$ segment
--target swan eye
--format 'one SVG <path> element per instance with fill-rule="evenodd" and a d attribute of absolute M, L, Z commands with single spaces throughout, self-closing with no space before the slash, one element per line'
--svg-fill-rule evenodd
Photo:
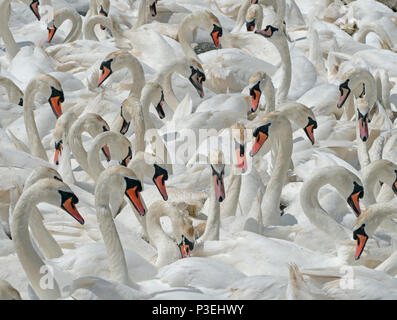
<path fill-rule="evenodd" d="M 63 182 L 63 181 L 60 177 L 56 176 L 52 177 L 56 180 L 61 181 L 59 182 Z"/>
<path fill-rule="evenodd" d="M 250 96 L 254 96 L 255 95 L 255 91 L 260 91 L 258 92 L 262 91 L 260 89 L 260 81 L 258 81 L 257 84 L 250 89 Z"/>
<path fill-rule="evenodd" d="M 105 126 L 102 127 L 102 128 L 104 132 L 106 132 L 110 130 Z"/>
<path fill-rule="evenodd" d="M 20 98 L 18 105 L 23 106 L 23 98 Z"/>
<path fill-rule="evenodd" d="M 107 69 L 111 70 L 111 63 L 113 60 L 114 59 L 110 59 L 106 61 L 103 61 L 100 66 L 100 70 L 103 70 L 104 67 L 109 68 Z"/>

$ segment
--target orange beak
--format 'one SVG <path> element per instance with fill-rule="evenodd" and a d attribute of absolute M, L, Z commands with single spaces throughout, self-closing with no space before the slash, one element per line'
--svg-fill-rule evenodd
<path fill-rule="evenodd" d="M 365 231 L 364 226 L 365 228 L 365 224 L 364 223 L 361 227 L 353 232 L 353 239 L 357 241 L 356 251 L 355 254 L 355 260 L 358 260 L 360 257 L 365 247 L 367 241 L 369 237 L 368 236 Z"/>
<path fill-rule="evenodd" d="M 241 148 L 239 148 L 235 150 L 236 152 L 237 163 L 237 167 L 239 168 L 242 173 L 245 173 L 247 169 L 247 163 L 244 151 L 243 154 L 240 149 Z"/>
<path fill-rule="evenodd" d="M 266 140 L 267 140 L 268 136 L 268 135 L 262 132 L 259 132 L 255 142 L 250 153 L 251 157 L 255 156 L 255 155 L 260 149 Z"/>
<path fill-rule="evenodd" d="M 253 90 L 253 94 L 251 102 L 251 112 L 255 112 L 257 109 L 258 108 L 261 94 L 262 93 L 258 90 Z"/>
<path fill-rule="evenodd" d="M 102 73 L 98 81 L 97 86 L 98 87 L 108 78 L 111 73 L 111 70 L 105 66 L 104 65 Z"/>
<path fill-rule="evenodd" d="M 65 210 L 74 218 L 81 224 L 84 224 L 84 220 L 79 213 L 75 205 L 72 201 L 72 198 L 68 198 L 62 205 L 63 209 Z"/>
<path fill-rule="evenodd" d="M 48 42 L 52 42 L 51 41 L 53 38 L 56 32 L 56 28 L 54 27 L 50 27 L 52 28 L 48 28 Z"/>
<path fill-rule="evenodd" d="M 145 210 L 142 203 L 139 192 L 138 193 L 137 188 L 135 185 L 133 188 L 127 189 L 125 193 L 132 203 L 140 215 L 143 216 L 145 215 Z"/>
<path fill-rule="evenodd" d="M 314 131 L 314 127 L 315 125 L 313 124 L 311 125 L 310 125 L 306 127 L 305 126 L 305 131 L 312 144 L 316 143 L 315 142 Z"/>
<path fill-rule="evenodd" d="M 359 121 L 359 126 L 360 136 L 361 140 L 365 142 L 366 141 L 368 140 L 369 133 L 368 126 L 368 122 L 367 118 L 363 119 L 364 118 L 360 118 Z"/>
<path fill-rule="evenodd" d="M 55 150 L 54 159 L 54 164 L 57 165 L 59 164 L 59 158 L 62 154 L 63 147 L 62 144 L 60 144 L 58 149 Z"/>
<path fill-rule="evenodd" d="M 32 4 L 31 2 L 30 7 L 32 11 L 38 20 L 42 19 L 41 18 L 39 11 L 39 1 L 32 1 Z"/>
<path fill-rule="evenodd" d="M 164 176 L 165 175 L 158 175 L 154 180 L 154 182 L 159 191 L 163 198 L 163 200 L 167 201 L 168 200 L 168 196 L 165 185 Z"/>
<path fill-rule="evenodd" d="M 103 147 L 102 150 L 105 156 L 107 161 L 109 162 L 111 160 L 111 156 L 110 151 L 108 146 L 107 145 Z"/>
<path fill-rule="evenodd" d="M 220 44 L 219 37 L 219 32 L 217 31 L 213 33 L 212 34 L 212 38 L 214 43 L 217 49 L 218 47 L 219 49 L 219 42 Z"/>
<path fill-rule="evenodd" d="M 349 95 L 350 91 L 346 88 L 342 88 L 341 91 L 342 91 L 341 94 L 340 98 L 337 105 L 338 108 L 341 108 L 345 102 Z"/>
<path fill-rule="evenodd" d="M 351 195 L 348 201 L 349 204 L 353 210 L 357 217 L 361 214 L 361 208 L 360 210 L 359 200 L 360 192 L 354 193 L 356 194 Z"/>
<path fill-rule="evenodd" d="M 49 99 L 50 105 L 56 117 L 57 118 L 58 118 L 62 115 L 62 111 L 60 97 L 58 96 L 54 96 L 56 97 L 52 97 Z"/>
<path fill-rule="evenodd" d="M 185 258 L 190 257 L 191 252 L 190 251 L 189 245 L 181 244 L 179 247 L 181 252 L 182 258 Z"/>

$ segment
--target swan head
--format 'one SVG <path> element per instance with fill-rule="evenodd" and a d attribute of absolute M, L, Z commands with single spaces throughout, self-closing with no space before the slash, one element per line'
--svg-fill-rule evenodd
<path fill-rule="evenodd" d="M 151 4 L 149 4 L 149 8 L 151 16 L 154 17 L 157 15 L 157 0 L 153 0 Z"/>
<path fill-rule="evenodd" d="M 278 117 L 279 115 L 273 112 L 274 113 L 269 113 L 262 117 L 261 117 L 253 122 L 254 128 L 253 132 L 253 136 L 255 139 L 254 143 L 250 152 L 250 156 L 253 157 L 256 155 L 268 139 L 272 130 L 276 134 L 278 123 Z"/>
<path fill-rule="evenodd" d="M 264 72 L 258 72 L 254 74 L 249 78 L 249 94 L 251 98 L 250 112 L 252 113 L 256 112 L 258 108 L 260 103 L 260 99 L 263 91 L 265 91 L 268 86 L 272 86 L 271 78 Z"/>
<path fill-rule="evenodd" d="M 175 212 L 171 217 L 173 228 L 173 232 L 179 249 L 181 254 L 181 258 L 185 258 L 190 257 L 192 251 L 193 251 L 195 243 L 195 235 L 192 220 L 186 213 L 186 208 L 185 204 L 181 203 L 169 203 L 171 207 Z"/>
<path fill-rule="evenodd" d="M 271 25 L 267 25 L 264 29 L 260 30 L 256 30 L 255 33 L 256 34 L 258 34 L 266 38 L 271 38 L 275 33 L 275 32 L 279 31 L 279 29 Z"/>
<path fill-rule="evenodd" d="M 43 74 L 34 78 L 31 82 L 35 82 L 38 87 L 38 91 L 39 91 L 46 97 L 48 97 L 48 101 L 56 118 L 59 118 L 62 114 L 62 109 L 61 105 L 64 101 L 64 95 L 63 90 L 59 81 L 52 76 L 47 74 Z"/>
<path fill-rule="evenodd" d="M 245 18 L 246 24 L 246 28 L 248 32 L 254 31 L 257 19 L 262 12 L 262 9 L 260 5 L 257 4 L 253 4 L 248 8 L 247 13 Z"/>
<path fill-rule="evenodd" d="M 281 106 L 278 110 L 287 118 L 293 123 L 297 125 L 299 128 L 303 128 L 304 131 L 311 143 L 314 144 L 315 142 L 314 130 L 317 128 L 317 123 L 316 118 L 312 110 L 305 105 L 300 103 L 293 102 L 291 103 L 286 103 Z"/>
<path fill-rule="evenodd" d="M 102 63 L 101 62 L 100 68 L 101 72 L 102 72 L 97 84 L 98 88 L 112 73 L 125 67 L 130 59 L 131 59 L 132 55 L 126 51 L 121 50 L 119 51 L 113 52 L 106 56 Z"/>
<path fill-rule="evenodd" d="M 369 136 L 368 122 L 370 122 L 369 117 L 369 111 L 370 113 L 368 102 L 366 99 L 362 98 L 354 98 L 354 103 L 356 107 L 357 113 L 357 119 L 359 128 L 360 138 L 364 143 L 368 140 Z"/>
<path fill-rule="evenodd" d="M 27 191 L 36 192 L 36 196 L 39 202 L 46 202 L 53 205 L 57 206 L 61 208 L 70 215 L 81 224 L 84 224 L 84 220 L 76 208 L 76 204 L 80 201 L 70 188 L 63 182 L 53 178 L 49 179 L 45 178 L 38 181 L 33 185 L 29 187 Z"/>
<path fill-rule="evenodd" d="M 232 138 L 234 142 L 234 146 L 237 163 L 237 168 L 239 169 L 241 173 L 245 173 L 247 170 L 246 146 L 245 136 L 246 134 L 246 129 L 241 123 L 237 123 L 231 127 L 232 133 Z"/>
<path fill-rule="evenodd" d="M 143 191 L 142 186 L 141 182 L 140 182 L 132 171 L 131 169 L 125 168 L 122 170 L 127 169 L 132 172 L 130 172 L 127 176 L 127 174 L 123 174 L 124 184 L 125 184 L 124 191 L 125 194 L 139 214 L 139 215 L 143 216 L 146 214 L 146 210 L 141 199 L 140 193 Z"/>
<path fill-rule="evenodd" d="M 25 189 L 29 188 L 32 185 L 38 181 L 42 179 L 48 178 L 51 179 L 55 179 L 62 182 L 62 178 L 59 173 L 55 170 L 51 168 L 43 166 L 40 166 L 35 168 L 27 178 L 25 181 L 24 186 Z"/>
<path fill-rule="evenodd" d="M 168 172 L 163 162 L 160 158 L 153 154 L 145 152 L 138 152 L 128 166 L 130 168 L 139 175 L 143 180 L 143 176 L 149 177 L 155 185 L 162 197 L 164 201 L 168 201 L 168 195 L 165 183 L 168 179 Z"/>
<path fill-rule="evenodd" d="M 206 79 L 204 72 L 204 70 L 200 63 L 198 62 L 194 59 L 188 59 L 189 70 L 184 71 L 184 76 L 189 79 L 190 82 L 197 91 L 197 92 L 202 99 L 204 95 L 203 83 Z"/>
<path fill-rule="evenodd" d="M 225 198 L 224 179 L 224 173 L 225 167 L 223 159 L 223 153 L 219 150 L 215 149 L 210 151 L 209 158 L 211 170 L 211 174 L 216 198 L 218 202 L 222 202 Z"/>

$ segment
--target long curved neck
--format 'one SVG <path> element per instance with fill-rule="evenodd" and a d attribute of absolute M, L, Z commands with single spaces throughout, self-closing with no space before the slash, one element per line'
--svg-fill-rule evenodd
<path fill-rule="evenodd" d="M 377 98 L 376 85 L 375 79 L 370 72 L 366 70 L 361 70 L 363 71 L 355 72 L 351 77 L 351 89 L 357 96 L 362 92 L 363 88 L 363 83 L 365 87 L 365 98 L 368 102 L 369 107 L 371 110 Z"/>
<path fill-rule="evenodd" d="M 391 90 L 389 82 L 389 76 L 386 70 L 378 70 L 376 73 L 375 78 L 377 90 L 378 98 L 385 110 L 385 111 L 389 113 L 389 117 L 391 113 L 392 113 L 390 101 L 390 92 Z"/>
<path fill-rule="evenodd" d="M 68 138 L 70 148 L 75 158 L 78 162 L 83 170 L 87 172 L 88 172 L 89 168 L 88 163 L 88 155 L 85 149 L 84 148 L 82 140 L 82 133 L 86 131 L 85 124 L 85 122 L 80 119 L 73 125 L 70 131 L 69 136 L 69 140 Z"/>
<path fill-rule="evenodd" d="M 113 26 L 110 19 L 107 17 L 100 15 L 96 15 L 87 19 L 87 20 L 84 26 L 84 38 L 88 40 L 99 41 L 99 40 L 95 33 L 95 26 L 99 24 L 102 25 L 111 30 L 112 33 L 114 33 Z"/>
<path fill-rule="evenodd" d="M 392 43 L 393 43 L 388 35 L 383 28 L 379 25 L 374 23 L 370 23 L 363 26 L 355 33 L 354 37 L 356 41 L 363 43 L 365 43 L 366 37 L 368 33 L 373 32 L 377 34 L 382 41 L 382 47 L 383 47 L 390 50 L 393 46 Z"/>
<path fill-rule="evenodd" d="M 280 84 L 277 90 L 276 99 L 276 105 L 281 103 L 286 102 L 291 83 L 291 78 L 292 74 L 290 53 L 287 40 L 284 35 L 279 35 L 273 40 L 271 40 L 275 45 L 279 52 L 282 61 L 283 67 L 283 76 L 281 80 Z"/>
<path fill-rule="evenodd" d="M 69 144 L 67 141 L 67 137 L 65 135 L 62 141 L 66 141 L 63 145 L 62 155 L 60 157 L 59 169 L 58 170 L 63 179 L 65 183 L 71 184 L 75 184 L 76 183 L 76 179 L 73 172 L 71 163 L 70 152 L 71 152 Z"/>
<path fill-rule="evenodd" d="M 220 214 L 222 218 L 230 216 L 235 216 L 236 214 L 239 199 L 241 188 L 242 177 L 241 174 L 233 174 L 230 178 L 229 183 L 225 186 L 226 188 L 225 193 L 228 195 L 226 199 L 221 203 L 220 208 Z"/>
<path fill-rule="evenodd" d="M 15 40 L 8 26 L 8 23 L 10 15 L 11 8 L 10 5 L 11 0 L 0 0 L 0 18 L 1 16 L 0 23 L 0 34 L 3 39 L 6 48 L 6 52 L 9 59 L 12 59 L 17 54 L 20 49 Z"/>
<path fill-rule="evenodd" d="M 23 95 L 20 89 L 9 79 L 4 77 L 0 77 L 0 86 L 2 86 L 6 89 L 8 98 L 11 103 L 18 104 L 20 99 Z"/>
<path fill-rule="evenodd" d="M 268 79 L 264 88 L 264 94 L 266 98 L 265 112 L 267 113 L 275 111 L 275 91 L 272 80 L 270 79 Z"/>
<path fill-rule="evenodd" d="M 200 239 L 203 241 L 214 240 L 219 240 L 220 220 L 220 202 L 216 199 L 214 183 L 211 174 L 210 185 L 210 191 L 209 208 L 205 231 Z M 237 199 L 238 201 L 238 196 Z"/>
<path fill-rule="evenodd" d="M 122 69 L 123 67 L 127 67 L 130 72 L 133 79 L 133 85 L 130 91 L 129 95 L 133 95 L 139 97 L 141 96 L 141 92 L 145 84 L 145 77 L 142 65 L 141 64 L 138 59 L 130 55 L 128 55 L 126 59 L 124 59 L 123 63 L 120 64 L 120 68 L 117 69 Z"/>
<path fill-rule="evenodd" d="M 290 166 L 292 150 L 292 130 L 287 119 L 283 134 L 279 134 L 277 140 L 272 140 L 272 151 L 277 149 L 277 153 L 274 166 L 269 183 L 266 188 L 266 192 L 263 198 L 261 206 L 263 214 L 263 222 L 264 226 L 274 225 L 278 225 L 281 223 L 280 212 L 280 202 L 281 192 L 287 177 L 287 172 Z"/>
<path fill-rule="evenodd" d="M 109 263 L 109 268 L 112 280 L 124 284 L 129 285 L 133 284 L 128 275 L 128 269 L 123 249 L 112 215 L 109 205 L 111 188 L 109 186 L 109 181 L 99 181 L 95 191 L 95 204 L 98 223 L 105 245 Z"/>
<path fill-rule="evenodd" d="M 175 72 L 181 73 L 184 66 L 184 62 L 178 61 L 169 64 L 157 74 L 155 81 L 157 81 L 161 85 L 164 94 L 164 98 L 168 105 L 174 112 L 179 104 L 179 100 L 178 100 L 172 87 L 172 77 Z"/>
<path fill-rule="evenodd" d="M 351 239 L 351 235 L 343 226 L 339 224 L 333 219 L 330 216 L 321 206 L 318 200 L 318 192 L 321 187 L 329 183 L 336 188 L 338 187 L 332 184 L 333 180 L 332 179 L 334 174 L 327 171 L 325 171 L 307 180 L 303 185 L 300 194 L 300 202 L 304 213 L 313 225 L 327 234 L 332 236 L 337 240 L 343 241 Z"/>
<path fill-rule="evenodd" d="M 32 155 L 43 159 L 48 161 L 48 158 L 40 138 L 38 130 L 36 124 L 34 116 L 34 102 L 35 92 L 38 86 L 36 80 L 32 80 L 28 85 L 25 91 L 23 106 L 24 110 L 24 122 L 28 140 Z"/>
<path fill-rule="evenodd" d="M 147 23 L 147 0 L 140 0 L 139 6 L 138 9 L 138 17 L 136 22 L 132 30 L 134 30 Z"/>
<path fill-rule="evenodd" d="M 191 57 L 200 62 L 201 61 L 191 46 L 188 40 L 189 33 L 191 34 L 194 27 L 196 26 L 203 25 L 203 19 L 207 19 L 205 15 L 203 16 L 203 11 L 198 11 L 190 14 L 184 18 L 178 29 L 178 39 L 183 51 L 184 51 L 186 57 Z"/>
<path fill-rule="evenodd" d="M 132 114 L 132 118 L 134 123 L 135 139 L 135 147 L 134 154 L 137 154 L 139 152 L 144 152 L 146 147 L 146 142 L 145 144 L 144 136 L 146 131 L 145 124 L 145 119 L 142 108 L 141 104 L 138 100 L 134 109 L 133 107 Z"/>
<path fill-rule="evenodd" d="M 63 8 L 56 11 L 54 19 L 55 20 L 57 25 L 60 26 L 64 21 L 69 20 L 71 21 L 72 25 L 72 27 L 69 33 L 66 37 L 64 41 L 64 43 L 72 42 L 73 41 L 77 40 L 81 32 L 82 28 L 82 21 L 80 15 L 72 9 L 68 8 Z"/>
<path fill-rule="evenodd" d="M 33 210 L 34 212 L 29 219 L 29 225 L 31 230 L 34 237 L 38 243 L 46 258 L 49 259 L 57 258 L 63 255 L 62 249 L 51 234 L 45 227 L 42 220 L 42 216 L 36 206 Z"/>
<path fill-rule="evenodd" d="M 181 255 L 174 240 L 171 239 L 164 231 L 161 226 L 160 221 L 160 217 L 165 216 L 169 216 L 175 229 L 175 214 L 174 209 L 166 202 L 164 202 L 159 205 L 154 206 L 152 205 L 148 210 L 146 219 L 148 235 L 152 244 L 157 248 L 158 254 L 156 266 L 159 267 L 169 264 L 179 259 Z"/>
<path fill-rule="evenodd" d="M 20 262 L 36 294 L 42 299 L 46 299 L 50 300 L 59 298 L 61 296 L 58 284 L 55 279 L 52 279 L 52 286 L 48 285 L 43 287 L 42 279 L 47 273 L 47 278 L 51 278 L 50 270 L 34 249 L 31 241 L 28 226 L 30 212 L 34 210 L 36 204 L 40 201 L 33 192 L 35 188 L 31 187 L 22 194 L 15 208 L 13 215 L 13 222 L 11 227 L 14 246 Z"/>

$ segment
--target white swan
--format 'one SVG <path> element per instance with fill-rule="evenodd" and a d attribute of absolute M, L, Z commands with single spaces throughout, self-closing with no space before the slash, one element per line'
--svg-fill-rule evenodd
<path fill-rule="evenodd" d="M 26 190 L 21 196 L 14 210 L 13 219 L 13 223 L 11 227 L 11 232 L 18 257 L 24 269 L 35 292 L 41 299 L 56 299 L 61 296 L 58 284 L 54 279 L 54 288 L 43 288 L 40 284 L 40 279 L 42 275 L 40 272 L 46 264 L 37 253 L 33 247 L 29 236 L 28 223 L 30 213 L 34 210 L 28 210 L 34 208 L 39 202 L 46 202 L 62 208 L 81 224 L 84 224 L 84 220 L 78 212 L 75 206 L 78 202 L 78 198 L 71 191 L 68 186 L 61 182 L 54 179 L 42 179 Z"/>
<path fill-rule="evenodd" d="M 23 95 L 24 95 L 20 88 L 10 79 L 9 78 L 0 76 L 0 86 L 4 87 L 6 90 L 8 98 L 10 103 L 17 104 L 21 106 L 23 105 Z"/>
<path fill-rule="evenodd" d="M 62 8 L 54 12 L 54 17 L 52 21 L 48 23 L 48 41 L 51 42 L 55 36 L 56 32 L 66 20 L 70 20 L 72 24 L 72 28 L 65 38 L 63 42 L 66 43 L 74 41 L 79 38 L 82 31 L 82 20 L 81 16 L 77 12 L 77 11 L 72 8 Z"/>
<path fill-rule="evenodd" d="M 54 77 L 45 74 L 37 76 L 31 80 L 25 90 L 23 103 L 24 113 L 24 121 L 29 145 L 32 155 L 39 157 L 45 160 L 48 160 L 48 158 L 41 141 L 37 128 L 34 116 L 34 99 L 37 93 L 39 92 L 48 98 L 48 101 L 57 119 L 62 113 L 61 105 L 64 101 L 64 96 L 62 88 L 59 82 Z"/>

